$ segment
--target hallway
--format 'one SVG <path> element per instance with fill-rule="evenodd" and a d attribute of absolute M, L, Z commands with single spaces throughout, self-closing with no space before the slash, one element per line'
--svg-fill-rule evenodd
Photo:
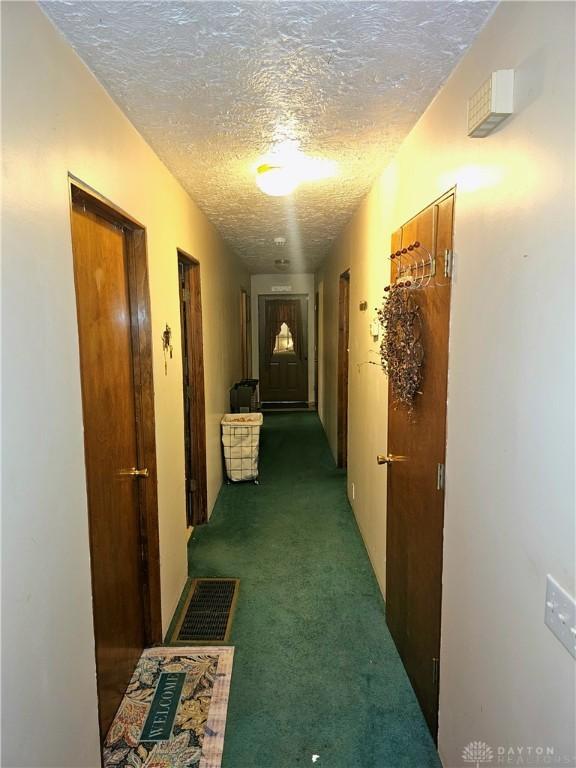
<path fill-rule="evenodd" d="M 576 2 L 530 0 L 187 0 L 6 0 L 0 3 L 2 63 L 2 618 L 0 764 L 10 768 L 462 768 L 471 765 L 576 766 L 575 296 Z M 190 578 L 237 578 L 240 588 L 226 648 L 164 647 Z M 259 484 L 227 485 L 221 442 L 233 415 L 263 411 Z M 252 480 L 256 471 L 251 449 L 232 435 L 227 450 Z"/>
<path fill-rule="evenodd" d="M 406 765 L 426 768 L 439 765 L 436 751 L 386 626 L 384 605 L 345 492 L 345 474 L 335 466 L 317 414 L 310 413 L 266 415 L 261 441 L 260 485 L 224 486 L 208 526 L 196 529 L 189 545 L 190 576 L 239 576 L 240 592 L 230 642 L 236 649 L 224 751 L 223 768 L 289 768 L 312 765 L 312 755 L 319 755 L 316 765 L 328 768 L 401 768 Z"/>

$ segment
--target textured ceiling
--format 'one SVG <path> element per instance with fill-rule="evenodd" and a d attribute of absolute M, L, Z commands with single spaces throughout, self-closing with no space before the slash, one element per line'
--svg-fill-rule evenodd
<path fill-rule="evenodd" d="M 411 2 L 326 0 L 322 2 L 293 2 L 289 0 L 180 2 L 42 2 L 44 9 L 154 149 L 253 272 L 273 272 L 275 258 L 291 258 L 291 271 L 314 271 L 379 172 L 417 120 L 495 7 L 496 2 Z M 256 188 L 253 169 L 258 158 L 281 139 L 296 139 L 304 152 L 339 162 L 338 177 L 301 186 L 290 198 L 268 198 Z M 274 237 L 287 237 L 286 246 L 274 246 Z"/>

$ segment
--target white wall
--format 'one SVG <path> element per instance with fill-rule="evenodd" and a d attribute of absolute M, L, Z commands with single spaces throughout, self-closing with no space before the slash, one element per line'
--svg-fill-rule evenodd
<path fill-rule="evenodd" d="M 282 287 L 283 291 L 278 293 L 279 296 L 294 294 L 305 295 L 308 301 L 308 402 L 313 403 L 315 399 L 314 333 L 314 314 L 315 280 L 314 274 L 253 274 L 251 278 L 251 293 L 252 371 L 255 378 L 259 378 L 259 340 L 258 309 L 260 295 L 275 295 L 273 288 Z"/>
<path fill-rule="evenodd" d="M 221 482 L 219 418 L 227 408 L 228 387 L 240 374 L 240 344 L 230 344 L 231 329 L 238 329 L 240 286 L 249 280 L 213 228 L 34 3 L 2 3 L 3 257 L 3 494 L 2 606 L 3 766 L 75 767 L 100 765 L 99 752 L 78 345 L 73 276 L 67 175 L 70 171 L 147 226 L 153 336 L 163 625 L 167 626 L 187 575 L 182 397 L 177 266 L 177 246 L 200 260 L 203 298 L 209 505 L 213 504 Z M 173 328 L 174 355 L 166 377 L 160 341 L 165 322 Z"/>
<path fill-rule="evenodd" d="M 366 298 L 374 306 L 387 279 L 386 257 L 392 231 L 451 187 L 456 184 L 455 243 L 456 256 L 451 319 L 440 695 L 440 752 L 446 767 L 463 766 L 461 751 L 468 742 L 481 739 L 494 747 L 553 747 L 559 764 L 574 765 L 574 661 L 543 623 L 546 573 L 552 573 L 561 584 L 574 593 L 574 118 L 574 3 L 505 2 L 501 5 L 376 184 L 335 247 L 318 279 L 323 295 L 321 346 L 325 365 L 320 378 L 320 410 L 332 447 L 336 452 L 336 333 L 338 273 L 351 266 L 351 328 L 349 482 L 357 485 L 354 509 L 381 585 L 385 587 L 385 470 L 375 466 L 375 454 L 386 450 L 386 380 L 376 366 L 358 365 L 374 357 L 368 329 L 369 313 L 358 313 L 358 300 Z M 489 139 L 466 138 L 466 100 L 493 70 L 516 69 L 516 113 Z"/>

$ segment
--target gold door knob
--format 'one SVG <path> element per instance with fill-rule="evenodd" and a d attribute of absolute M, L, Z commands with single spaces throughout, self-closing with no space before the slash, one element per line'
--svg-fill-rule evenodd
<path fill-rule="evenodd" d="M 407 456 L 396 455 L 390 454 L 384 455 L 379 453 L 376 458 L 377 458 L 377 465 L 390 464 L 396 462 L 402 462 L 408 460 Z"/>
<path fill-rule="evenodd" d="M 117 474 L 120 476 L 145 477 L 146 479 L 149 475 L 149 470 L 146 468 L 141 469 L 133 468 L 123 469 L 119 470 Z"/>

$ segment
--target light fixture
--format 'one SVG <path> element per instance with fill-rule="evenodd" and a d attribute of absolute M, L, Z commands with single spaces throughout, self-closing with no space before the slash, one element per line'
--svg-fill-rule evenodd
<path fill-rule="evenodd" d="M 261 191 L 270 196 L 286 196 L 292 193 L 298 185 L 298 179 L 286 168 L 280 165 L 272 165 L 267 163 L 263 163 L 256 168 L 256 181 L 257 185 Z"/>
<path fill-rule="evenodd" d="M 276 267 L 279 271 L 285 271 L 289 268 L 290 264 L 290 260 L 285 258 L 281 259 L 275 259 L 274 263 Z"/>
<path fill-rule="evenodd" d="M 286 196 L 291 194 L 301 183 L 317 181 L 333 177 L 337 172 L 337 163 L 326 159 L 310 157 L 304 154 L 298 147 L 298 142 L 294 140 L 287 140 L 278 144 L 266 155 L 260 158 L 256 167 L 256 183 L 260 190 L 269 196 Z"/>

